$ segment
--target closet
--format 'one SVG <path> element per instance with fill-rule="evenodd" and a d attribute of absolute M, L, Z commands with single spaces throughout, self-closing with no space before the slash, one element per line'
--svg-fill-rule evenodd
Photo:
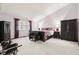
<path fill-rule="evenodd" d="M 10 40 L 10 22 L 6 21 L 0 21 L 0 42 Z"/>
<path fill-rule="evenodd" d="M 77 19 L 71 19 L 69 20 L 65 20 L 61 21 L 61 39 L 72 41 L 74 41 L 78 42 L 78 30 L 77 23 Z"/>

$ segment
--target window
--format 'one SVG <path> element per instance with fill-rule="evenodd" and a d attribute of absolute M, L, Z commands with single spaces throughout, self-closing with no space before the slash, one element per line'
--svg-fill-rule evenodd
<path fill-rule="evenodd" d="M 19 21 L 19 30 L 26 30 L 27 28 L 27 22 L 25 21 Z"/>

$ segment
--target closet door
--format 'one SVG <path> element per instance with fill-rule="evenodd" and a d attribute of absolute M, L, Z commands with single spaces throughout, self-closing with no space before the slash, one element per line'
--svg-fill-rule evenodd
<path fill-rule="evenodd" d="M 73 41 L 78 41 L 77 35 L 78 37 L 77 30 L 77 20 L 75 19 L 72 20 L 67 20 L 61 21 L 61 39 L 63 39 Z"/>
<path fill-rule="evenodd" d="M 5 21 L 4 24 L 4 39 L 7 40 L 11 39 L 10 36 L 10 22 Z"/>
<path fill-rule="evenodd" d="M 69 40 L 68 39 L 68 22 L 66 21 L 61 21 L 61 39 Z"/>
<path fill-rule="evenodd" d="M 0 44 L 4 39 L 4 22 L 2 21 L 0 21 Z"/>
<path fill-rule="evenodd" d="M 77 20 L 70 20 L 69 23 L 69 30 L 68 35 L 69 33 L 69 39 L 73 41 L 78 41 L 78 35 L 77 24 Z"/>

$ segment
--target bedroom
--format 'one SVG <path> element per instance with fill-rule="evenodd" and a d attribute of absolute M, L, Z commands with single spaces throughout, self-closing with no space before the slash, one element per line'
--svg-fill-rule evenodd
<path fill-rule="evenodd" d="M 30 41 L 28 37 L 29 36 L 30 26 L 29 21 L 32 21 L 32 31 L 44 31 L 48 33 L 47 35 L 51 36 L 49 35 L 53 34 L 54 30 L 55 32 L 58 27 L 59 30 L 57 31 L 61 33 L 61 21 L 66 20 L 78 19 L 77 20 L 78 26 L 79 24 L 79 18 L 78 20 L 79 16 L 78 18 L 79 10 L 78 12 L 79 4 L 77 3 L 0 3 L 0 21 L 6 21 L 10 22 L 10 35 L 11 39 L 16 39 L 12 41 L 14 42 L 18 42 L 16 43 L 21 44 L 23 45 L 20 50 L 22 52 L 18 52 L 18 54 L 26 54 L 24 55 L 31 54 L 44 54 L 48 55 L 53 54 L 79 54 L 78 50 L 79 46 L 78 48 L 78 42 L 66 41 L 62 40 L 57 38 L 57 40 L 53 38 L 50 39 L 45 42 L 45 43 L 37 41 L 36 43 Z M 68 47 L 70 47 L 70 49 L 69 50 L 65 49 Z M 58 49 L 56 50 L 54 52 L 53 48 Z M 17 21 L 14 19 L 19 19 L 19 21 Z M 61 44 L 60 46 L 61 47 L 57 48 L 59 46 L 59 44 Z M 73 51 L 74 49 L 75 46 L 75 51 Z M 17 27 L 16 25 L 15 23 L 17 23 Z M 60 49 L 62 48 L 66 48 L 64 49 Z M 54 45 L 51 44 L 55 44 L 55 45 L 54 47 Z M 78 30 L 78 35 L 79 33 L 79 32 Z M 24 46 L 28 45 L 27 46 L 27 47 Z M 64 45 L 66 47 L 63 47 Z M 42 48 L 42 50 L 39 49 Z M 22 50 L 23 48 L 24 50 L 24 51 Z M 34 50 L 34 51 L 31 50 L 35 49 Z M 63 50 L 62 52 L 60 51 Z M 79 25 L 78 28 L 79 29 Z M 77 36 L 79 37 L 79 35 Z M 55 46 L 57 46 L 56 48 Z M 47 47 L 47 51 L 46 49 Z M 72 51 L 71 49 L 72 47 Z M 52 33 L 49 33 L 50 32 Z M 20 38 L 21 37 L 23 38 Z M 63 43 L 63 46 L 62 45 Z M 65 45 L 66 44 L 68 45 Z"/>

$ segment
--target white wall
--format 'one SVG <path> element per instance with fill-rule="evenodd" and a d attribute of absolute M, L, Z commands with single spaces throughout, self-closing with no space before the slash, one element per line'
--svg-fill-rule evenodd
<path fill-rule="evenodd" d="M 78 17 L 79 13 L 79 10 L 78 12 L 79 6 L 79 4 L 75 3 L 77 4 L 70 4 L 58 10 L 53 13 L 52 13 L 39 21 L 38 24 L 39 22 L 38 26 L 39 28 L 48 27 L 62 27 L 60 25 L 62 24 L 60 24 L 61 20 L 65 20 L 74 19 L 78 19 L 78 25 L 79 25 L 79 15 Z M 78 32 L 78 38 L 79 36 L 79 31 Z M 78 26 L 78 30 L 79 30 L 79 26 Z M 79 41 L 79 38 L 78 39 Z"/>
<path fill-rule="evenodd" d="M 11 38 L 14 38 L 14 21 L 13 17 L 5 13 L 1 13 L 0 11 L 0 21 L 9 21 L 10 23 L 10 28 L 11 34 Z"/>
<path fill-rule="evenodd" d="M 15 23 L 14 23 L 14 18 L 17 18 L 20 19 L 21 21 L 25 21 L 27 25 L 26 27 L 28 28 L 26 30 L 21 30 L 19 31 L 19 35 L 21 38 L 22 36 L 28 36 L 29 33 L 29 24 L 28 24 L 28 19 L 27 18 L 25 18 L 25 16 L 22 15 L 25 15 L 25 14 L 23 14 L 23 12 L 25 9 L 28 10 L 24 7 L 25 6 L 25 4 L 17 4 L 15 3 L 15 4 L 13 4 L 11 3 L 9 4 L 9 3 L 0 3 L 0 21 L 9 21 L 11 25 L 10 25 L 10 29 L 11 29 L 11 38 L 14 38 L 15 35 L 15 27 L 14 26 Z M 27 11 L 28 12 L 29 10 Z M 27 4 L 27 5 L 29 5 Z M 26 13 L 24 12 L 24 13 Z M 28 7 L 27 7 L 28 8 Z M 22 16 L 23 16 L 23 17 Z M 24 17 L 24 18 L 23 18 Z"/>
<path fill-rule="evenodd" d="M 76 6 L 78 5 L 74 4 L 69 4 L 71 5 L 68 5 L 56 11 L 57 12 L 52 13 L 44 18 L 38 22 L 39 24 L 39 28 L 40 26 L 43 27 L 51 27 L 55 26 L 56 28 L 56 26 L 60 27 L 60 21 L 63 20 L 73 19 L 77 18 L 77 7 Z"/>
<path fill-rule="evenodd" d="M 14 26 L 15 22 L 14 24 L 14 18 L 17 18 L 14 16 L 10 16 L 12 15 L 8 14 L 0 12 L 0 21 L 9 21 L 10 23 L 10 28 L 11 34 L 11 38 L 14 38 L 15 34 L 15 26 L 14 28 L 15 24 Z M 27 25 L 25 26 L 28 27 L 24 30 L 21 30 L 20 28 L 19 32 L 19 37 L 26 36 L 28 36 L 29 32 L 29 25 L 27 20 L 25 21 Z M 21 21 L 25 20 L 21 18 L 20 18 Z"/>
<path fill-rule="evenodd" d="M 11 14 L 25 18 L 25 17 L 33 21 L 33 27 L 32 25 L 33 29 L 33 30 L 37 30 L 38 25 L 36 24 L 38 24 L 37 21 L 38 20 L 39 20 L 48 15 L 48 14 L 52 14 L 50 13 L 54 12 L 59 9 L 69 4 L 70 3 L 28 3 L 30 4 L 26 3 L 17 3 L 19 4 L 15 3 L 1 3 L 2 5 L 2 12 L 6 12 Z"/>
<path fill-rule="evenodd" d="M 45 27 L 60 27 L 60 21 L 63 20 L 72 19 L 79 18 L 78 16 L 77 18 L 77 12 L 78 12 L 79 15 L 78 9 L 77 11 L 77 8 L 78 7 L 79 10 L 79 3 L 78 6 L 77 6 L 77 2 L 76 4 L 2 4 L 2 10 L 1 10 L 3 13 L 0 13 L 0 20 L 5 20 L 13 22 L 11 24 L 11 29 L 12 33 L 11 31 L 11 37 L 15 36 L 14 35 L 13 32 L 14 34 L 14 30 L 13 26 L 14 28 L 13 19 L 14 18 L 18 16 L 20 16 L 24 17 L 23 20 L 25 17 L 25 16 L 31 20 L 33 20 L 33 26 L 32 24 L 33 30 L 37 30 L 40 26 L 40 28 Z M 20 36 L 25 35 L 25 30 L 24 32 L 20 32 Z M 16 15 L 15 16 L 11 16 L 10 14 Z M 8 12 L 6 14 L 5 11 L 6 12 Z M 10 13 L 8 14 L 7 14 L 8 13 Z M 79 23 L 78 24 L 79 26 Z M 78 32 L 79 34 L 79 31 Z"/>
<path fill-rule="evenodd" d="M 78 41 L 79 41 L 79 4 L 77 4 L 78 6 L 77 7 L 78 7 L 77 11 L 78 10 L 78 12 L 77 12 L 78 14 L 77 14 L 77 17 L 78 17 Z M 79 42 L 78 43 L 79 43 Z"/>
<path fill-rule="evenodd" d="M 68 3 L 52 3 L 51 5 L 47 7 L 47 8 L 42 15 L 37 16 L 33 21 L 33 28 L 34 30 L 38 30 L 38 29 L 41 25 L 42 27 L 45 21 L 45 23 L 44 27 L 47 26 L 45 27 L 49 26 L 47 27 L 51 26 L 52 21 L 55 21 L 56 20 L 52 20 L 51 19 L 52 18 L 50 17 L 55 18 L 57 17 L 52 16 L 54 17 L 52 17 L 51 13 L 52 14 L 55 15 L 55 11 L 56 13 L 58 11 L 59 13 L 58 9 L 59 10 L 68 5 L 70 4 Z M 49 21 L 51 20 L 51 21 L 51 22 Z M 58 22 L 57 20 L 56 22 Z M 46 19 L 47 19 L 47 20 L 46 21 Z M 48 21 L 48 19 L 49 19 L 49 20 Z"/>
<path fill-rule="evenodd" d="M 14 38 L 14 18 L 13 20 L 14 17 L 9 14 L 1 12 L 2 11 L 2 7 L 0 3 L 0 21 L 9 21 L 10 22 L 10 26 L 11 38 Z"/>
<path fill-rule="evenodd" d="M 1 3 L 0 5 L 0 11 L 1 9 Z"/>

